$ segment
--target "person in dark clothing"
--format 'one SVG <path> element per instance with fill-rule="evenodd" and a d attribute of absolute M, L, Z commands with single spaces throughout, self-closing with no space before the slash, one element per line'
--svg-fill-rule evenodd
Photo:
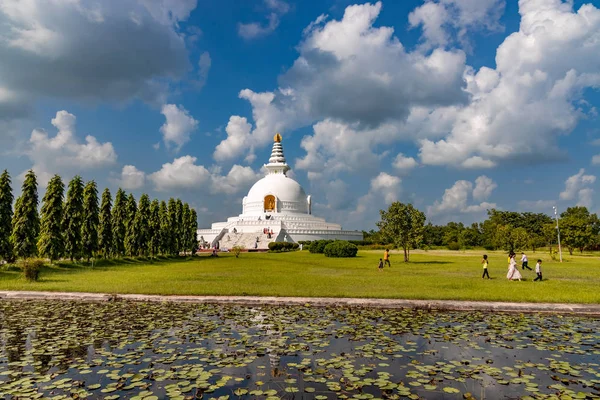
<path fill-rule="evenodd" d="M 542 260 L 540 259 L 538 259 L 535 267 L 535 271 L 537 276 L 534 280 L 535 281 L 542 281 L 542 273 L 541 268 Z"/>

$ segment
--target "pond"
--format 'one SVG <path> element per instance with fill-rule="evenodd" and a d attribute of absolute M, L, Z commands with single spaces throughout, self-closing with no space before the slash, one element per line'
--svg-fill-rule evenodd
<path fill-rule="evenodd" d="M 1 301 L 0 306 L 0 394 L 7 399 L 53 398 L 128 399 L 218 399 L 255 398 L 315 399 L 354 398 L 409 399 L 600 398 L 600 320 L 585 317 L 462 312 L 435 312 L 423 310 L 390 310 L 341 307 L 337 308 L 261 306 L 257 307 L 205 304 L 128 302 L 123 301 L 96 303 L 57 301 Z"/>

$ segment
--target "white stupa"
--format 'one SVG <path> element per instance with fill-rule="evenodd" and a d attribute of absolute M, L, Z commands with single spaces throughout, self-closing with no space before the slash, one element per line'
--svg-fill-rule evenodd
<path fill-rule="evenodd" d="M 270 241 L 287 241 L 292 242 L 323 239 L 362 240 L 362 232 L 343 230 L 339 224 L 327 222 L 323 219 L 312 215 L 312 203 L 311 196 L 307 196 L 300 184 L 286 175 L 289 168 L 284 155 L 280 134 L 276 134 L 269 163 L 265 165 L 267 172 L 266 176 L 254 184 L 242 201 L 242 214 L 235 217 L 231 217 L 225 222 L 219 222 L 213 223 L 211 229 L 198 229 L 198 236 L 199 240 L 215 245 L 218 241 L 220 249 L 230 248 L 236 245 L 251 249 L 266 249 Z M 271 235 L 264 234 L 264 230 L 273 231 Z"/>

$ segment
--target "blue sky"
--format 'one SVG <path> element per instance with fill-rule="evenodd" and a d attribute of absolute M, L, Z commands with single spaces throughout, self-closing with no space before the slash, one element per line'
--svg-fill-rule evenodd
<path fill-rule="evenodd" d="M 180 197 L 197 209 L 201 228 L 241 212 L 241 199 L 262 173 L 261 166 L 267 162 L 274 132 L 282 132 L 284 149 L 293 174 L 315 201 L 314 213 L 353 229 L 374 229 L 379 210 L 395 200 L 415 203 L 434 223 L 482 221 L 488 208 L 549 213 L 555 203 L 561 209 L 578 204 L 599 212 L 597 172 L 600 165 L 600 130 L 596 108 L 600 99 L 600 4 L 596 2 L 548 0 L 441 0 L 364 3 L 341 1 L 300 2 L 277 0 L 198 2 L 194 0 L 28 1 L 0 0 L 0 168 L 9 170 L 17 187 L 24 171 L 34 167 L 43 185 L 55 172 L 67 179 L 78 174 L 114 191 L 120 186 L 138 196 L 144 191 L 157 198 Z"/>

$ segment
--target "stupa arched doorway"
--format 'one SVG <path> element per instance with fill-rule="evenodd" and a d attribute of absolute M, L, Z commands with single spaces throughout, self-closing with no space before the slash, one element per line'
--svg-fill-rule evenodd
<path fill-rule="evenodd" d="M 276 199 L 274 195 L 268 195 L 264 197 L 264 211 L 267 212 L 274 212 L 276 207 Z"/>

